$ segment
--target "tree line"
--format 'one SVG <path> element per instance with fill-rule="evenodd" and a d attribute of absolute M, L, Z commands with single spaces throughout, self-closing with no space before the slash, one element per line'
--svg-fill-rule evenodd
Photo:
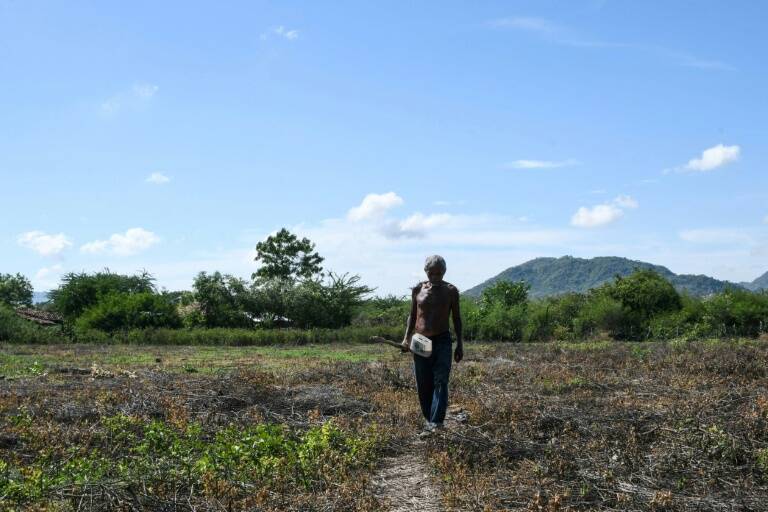
<path fill-rule="evenodd" d="M 178 334 L 182 331 L 218 329 L 217 336 L 226 336 L 221 329 L 256 330 L 262 332 L 281 327 L 334 330 L 352 328 L 360 339 L 370 328 L 396 336 L 403 330 L 410 308 L 410 297 L 373 297 L 373 289 L 360 283 L 360 276 L 326 272 L 312 242 L 283 229 L 256 245 L 256 260 L 262 264 L 249 280 L 218 272 L 201 272 L 195 277 L 190 291 L 158 290 L 153 276 L 146 272 L 126 276 L 107 270 L 64 274 L 58 287 L 49 293 L 49 301 L 40 307 L 56 313 L 63 319 L 62 334 L 78 340 L 128 339 L 136 340 L 152 330 L 151 340 L 181 343 L 198 335 Z M 485 289 L 479 299 L 462 296 L 461 302 L 466 338 L 476 340 L 515 341 L 579 340 L 598 337 L 626 340 L 738 336 L 757 336 L 768 330 L 768 293 L 734 288 L 702 299 L 677 292 L 671 283 L 653 269 L 637 269 L 631 276 L 621 277 L 585 293 L 570 293 L 542 299 L 530 299 L 527 283 L 500 281 Z M 15 316 L 12 309 L 32 305 L 33 289 L 24 275 L 0 274 L 0 340 L 48 338 Z M 255 336 L 238 332 L 232 339 L 252 343 Z M 274 335 L 262 335 L 255 340 L 283 339 Z M 295 334 L 303 339 L 321 339 L 314 335 Z M 335 335 L 325 334 L 322 339 L 335 339 Z"/>

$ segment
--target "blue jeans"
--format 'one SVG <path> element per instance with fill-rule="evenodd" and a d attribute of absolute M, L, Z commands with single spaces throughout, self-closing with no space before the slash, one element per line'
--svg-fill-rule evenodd
<path fill-rule="evenodd" d="M 452 342 L 450 332 L 447 331 L 441 334 L 429 337 L 432 341 L 432 355 L 427 358 L 414 354 L 414 370 L 419 400 L 422 412 L 427 421 L 438 424 L 442 424 L 446 414 L 448 403 L 448 383 L 452 357 Z"/>

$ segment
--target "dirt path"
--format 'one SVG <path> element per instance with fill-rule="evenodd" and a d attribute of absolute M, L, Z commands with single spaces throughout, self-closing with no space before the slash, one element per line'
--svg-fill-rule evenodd
<path fill-rule="evenodd" d="M 438 485 L 433 481 L 431 469 L 426 461 L 426 455 L 424 451 L 424 441 L 415 436 L 399 455 L 384 458 L 379 469 L 373 478 L 374 488 L 374 495 L 385 504 L 390 512 L 439 512 L 443 511 L 442 500 L 442 494 Z M 446 419 L 446 428 L 451 428 L 458 423 L 464 423 L 467 419 L 467 415 L 463 410 L 457 407 L 450 407 Z"/>
<path fill-rule="evenodd" d="M 438 512 L 442 510 L 442 501 L 440 489 L 432 480 L 430 467 L 426 463 L 422 448 L 416 443 L 412 443 L 405 452 L 394 457 L 389 457 L 382 460 L 382 465 L 374 477 L 375 496 L 387 505 L 390 512 L 411 512 L 415 511 L 432 512 Z"/>

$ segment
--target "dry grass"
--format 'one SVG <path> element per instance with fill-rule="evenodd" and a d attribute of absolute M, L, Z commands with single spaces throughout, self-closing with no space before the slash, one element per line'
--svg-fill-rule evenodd
<path fill-rule="evenodd" d="M 379 461 L 414 451 L 413 435 L 421 424 L 408 359 L 385 347 L 360 345 L 260 348 L 44 346 L 0 346 L 0 449 L 0 481 L 33 481 L 41 467 L 62 477 L 41 483 L 41 491 L 0 498 L 0 509 L 93 510 L 378 510 L 387 502 L 370 482 Z M 469 419 L 436 434 L 414 452 L 427 461 L 446 510 L 768 510 L 768 343 L 758 341 L 745 343 L 633 344 L 607 343 L 467 346 L 467 360 L 453 368 L 451 385 L 452 403 L 466 411 Z M 108 453 L 111 464 L 144 464 L 134 446 L 145 446 L 153 423 L 163 435 L 180 438 L 168 451 L 190 449 L 193 456 L 235 446 L 255 425 L 279 425 L 286 442 L 304 456 L 300 472 L 291 452 L 268 473 L 257 477 L 253 472 L 264 466 L 242 465 L 225 474 L 219 469 L 183 474 L 183 456 L 154 457 L 142 473 L 90 467 L 72 473 L 71 461 Z M 335 440 L 319 452 L 312 443 L 324 425 L 333 427 Z M 121 428 L 133 434 L 129 442 L 117 436 Z M 235 437 L 231 444 L 222 444 L 223 432 Z"/>

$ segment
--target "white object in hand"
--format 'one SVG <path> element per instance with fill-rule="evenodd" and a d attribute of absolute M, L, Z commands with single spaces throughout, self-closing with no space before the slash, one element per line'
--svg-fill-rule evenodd
<path fill-rule="evenodd" d="M 422 357 L 430 357 L 432 352 L 432 340 L 424 335 L 418 333 L 414 333 L 411 338 L 410 351 Z"/>

